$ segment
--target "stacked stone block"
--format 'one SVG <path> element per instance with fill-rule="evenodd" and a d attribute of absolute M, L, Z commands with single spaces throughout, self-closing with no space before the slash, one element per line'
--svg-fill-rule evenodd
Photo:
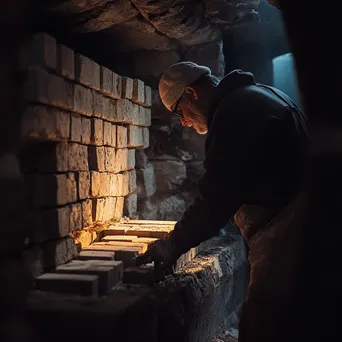
<path fill-rule="evenodd" d="M 58 44 L 52 36 L 41 33 L 35 36 L 26 53 L 29 67 L 25 93 L 28 105 L 23 116 L 21 132 L 27 147 L 21 158 L 21 164 L 26 180 L 29 197 L 30 244 L 44 248 L 47 243 L 57 242 L 80 230 L 110 221 L 119 221 L 125 211 L 134 216 L 136 209 L 136 197 L 134 193 L 136 189 L 135 150 L 147 148 L 149 144 L 149 135 L 148 128 L 151 123 L 151 89 L 140 80 L 123 77 L 65 46 Z"/>

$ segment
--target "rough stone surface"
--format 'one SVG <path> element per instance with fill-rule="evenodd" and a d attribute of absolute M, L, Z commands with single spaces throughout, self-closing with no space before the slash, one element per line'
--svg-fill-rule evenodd
<path fill-rule="evenodd" d="M 139 198 L 144 198 L 152 196 L 155 192 L 157 188 L 156 185 L 156 180 L 154 168 L 152 164 L 148 163 L 144 168 L 138 169 L 136 170 L 137 180 L 137 194 Z"/>
<path fill-rule="evenodd" d="M 152 160 L 151 163 L 154 168 L 156 176 L 156 182 L 158 190 L 162 192 L 166 192 L 173 191 L 179 188 L 182 184 L 186 178 L 186 167 L 183 161 L 177 160 Z"/>
<path fill-rule="evenodd" d="M 175 195 L 171 196 L 167 196 L 163 198 L 158 198 L 158 208 L 157 212 L 156 219 L 163 220 L 180 220 L 182 217 L 187 207 L 187 205 L 184 199 L 179 195 Z"/>
<path fill-rule="evenodd" d="M 135 218 L 137 214 L 137 194 L 130 194 L 130 195 L 125 197 L 124 201 L 124 205 L 123 212 L 124 216 L 131 218 Z"/>
<path fill-rule="evenodd" d="M 246 251 L 243 240 L 239 238 L 213 238 L 206 243 L 203 251 L 196 258 L 189 262 L 179 271 L 175 277 L 169 277 L 163 282 L 156 286 L 157 295 L 160 305 L 159 315 L 160 322 L 161 340 L 166 342 L 180 340 L 205 342 L 210 341 L 217 334 L 229 329 L 230 325 L 227 321 L 230 315 L 245 297 L 247 287 L 249 279 L 249 271 Z M 166 330 L 172 323 L 173 330 Z"/>

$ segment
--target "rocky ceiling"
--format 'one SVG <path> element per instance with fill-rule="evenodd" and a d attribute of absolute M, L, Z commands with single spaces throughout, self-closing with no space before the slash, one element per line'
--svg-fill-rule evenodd
<path fill-rule="evenodd" d="M 257 11 L 259 5 L 263 0 L 115 0 L 45 0 L 40 10 L 36 21 L 37 29 L 52 33 L 60 40 L 85 53 L 99 62 L 115 69 L 119 59 L 123 56 L 134 56 L 134 74 L 146 79 L 151 74 L 159 74 L 162 69 L 169 64 L 181 59 L 192 59 L 199 63 L 208 60 L 206 64 L 213 68 L 215 73 L 219 75 L 224 71 L 221 35 L 223 31 L 260 20 Z"/>

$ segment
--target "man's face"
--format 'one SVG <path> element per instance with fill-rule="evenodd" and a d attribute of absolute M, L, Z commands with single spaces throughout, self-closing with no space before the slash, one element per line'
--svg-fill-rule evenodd
<path fill-rule="evenodd" d="M 208 130 L 207 121 L 204 115 L 200 111 L 197 107 L 189 98 L 190 96 L 185 93 L 175 105 L 172 109 L 174 113 L 178 116 L 181 122 L 182 126 L 187 127 L 191 127 L 196 130 L 197 134 L 206 134 Z"/>

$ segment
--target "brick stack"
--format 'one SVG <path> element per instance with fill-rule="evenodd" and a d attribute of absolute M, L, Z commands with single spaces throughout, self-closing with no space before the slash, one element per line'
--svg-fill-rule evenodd
<path fill-rule="evenodd" d="M 22 170 L 25 174 L 30 203 L 30 243 L 35 249 L 35 254 L 44 255 L 44 269 L 66 262 L 76 254 L 68 236 L 100 223 L 119 220 L 124 212 L 133 217 L 136 210 L 136 195 L 135 150 L 147 148 L 149 144 L 149 127 L 151 123 L 151 90 L 142 81 L 121 76 L 63 45 L 57 44 L 54 38 L 45 34 L 38 34 L 33 39 L 28 49 L 23 55 L 29 67 L 25 94 L 28 102 L 21 128 L 23 138 L 28 147 L 21 157 Z M 85 245 L 93 241 L 91 237 Z"/>
<path fill-rule="evenodd" d="M 122 280 L 124 283 L 135 284 L 153 285 L 160 279 L 154 270 L 153 263 L 144 267 L 135 267 L 136 263 L 136 257 L 146 251 L 149 245 L 158 239 L 163 238 L 174 228 L 176 221 L 126 220 L 119 223 L 113 224 L 103 230 L 101 241 L 93 243 L 80 252 L 76 260 L 71 261 L 54 269 L 52 273 L 46 273 L 36 278 L 35 282 L 36 288 L 43 291 L 69 293 L 90 296 L 101 296 L 109 293 L 112 288 Z M 176 270 L 178 270 L 191 260 L 202 250 L 204 245 L 200 245 L 181 256 L 177 262 Z"/>

